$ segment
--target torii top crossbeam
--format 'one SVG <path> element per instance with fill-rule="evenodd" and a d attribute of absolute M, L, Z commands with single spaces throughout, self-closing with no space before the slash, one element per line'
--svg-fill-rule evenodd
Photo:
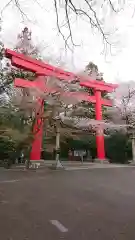
<path fill-rule="evenodd" d="M 25 70 L 31 71 L 36 73 L 41 72 L 45 75 L 48 76 L 53 76 L 58 78 L 62 80 L 72 81 L 75 79 L 81 82 L 81 86 L 85 86 L 87 87 L 100 89 L 102 91 L 112 92 L 113 89 L 117 88 L 117 85 L 115 84 L 106 83 L 103 81 L 91 80 L 90 77 L 86 77 L 77 75 L 73 73 L 66 71 L 65 71 L 60 68 L 55 67 L 49 64 L 47 64 L 39 60 L 33 59 L 22 54 L 16 52 L 9 49 L 6 49 L 5 52 L 7 58 L 11 59 L 12 66 L 13 65 L 20 68 L 21 68 Z"/>
<path fill-rule="evenodd" d="M 86 77 L 77 75 L 73 73 L 66 71 L 65 71 L 60 68 L 55 67 L 45 63 L 39 60 L 33 59 L 22 54 L 16 52 L 9 49 L 6 49 L 5 52 L 6 57 L 7 57 L 12 60 L 11 61 L 12 65 L 25 70 L 31 71 L 37 73 L 38 76 L 40 72 L 40 75 L 49 76 L 55 77 L 60 79 L 61 80 L 71 81 L 76 80 L 80 82 L 80 86 L 84 86 L 88 88 L 92 88 L 95 90 L 110 92 L 112 92 L 118 86 L 115 84 L 106 83 L 103 81 L 91 80 L 90 77 Z M 96 103 L 95 96 L 91 96 L 84 94 L 84 100 L 88 101 L 89 102 Z M 108 106 L 112 106 L 112 102 L 109 100 L 105 99 L 101 99 L 102 105 Z M 21 87 L 21 80 L 18 79 L 19 81 L 14 82 Z M 35 80 L 31 85 L 33 84 L 33 86 L 37 84 L 36 83 Z M 25 87 L 27 86 L 27 82 L 25 82 Z M 82 97 L 82 93 L 80 96 Z"/>

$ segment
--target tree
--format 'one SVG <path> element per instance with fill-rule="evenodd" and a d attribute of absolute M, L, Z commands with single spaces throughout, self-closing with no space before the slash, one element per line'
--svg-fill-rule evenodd
<path fill-rule="evenodd" d="M 94 135 L 96 131 L 99 127 L 104 129 L 107 136 L 113 140 L 114 133 L 120 134 L 119 133 L 123 134 L 120 130 L 125 131 L 127 125 L 121 122 L 109 121 L 110 120 L 97 121 L 89 117 L 84 116 L 78 116 L 80 115 L 75 113 L 77 113 L 77 107 L 83 99 L 77 99 L 78 94 L 78 90 L 75 86 L 74 87 L 75 83 L 67 83 L 63 81 L 62 82 L 57 79 L 53 78 L 48 78 L 46 84 L 47 90 L 42 97 L 47 103 L 46 107 L 46 111 L 42 117 L 44 118 L 46 126 L 45 127 L 46 133 L 46 137 L 48 140 L 48 145 L 53 148 L 55 146 L 53 140 L 56 135 L 56 160 L 59 166 L 60 165 L 59 158 L 60 134 L 66 136 L 67 138 L 72 136 L 73 138 L 78 136 L 78 133 L 80 138 L 81 134 L 83 130 L 86 137 L 86 131 L 90 132 Z M 35 88 L 35 97 L 40 97 L 40 92 L 37 92 Z M 71 92 L 75 87 L 77 94 L 75 91 Z M 122 134 L 118 143 L 120 144 Z M 27 97 L 31 97 L 26 95 L 26 101 L 27 103 Z M 115 157 L 108 153 L 106 153 L 110 156 Z M 23 107 L 27 106 L 25 102 Z M 110 152 L 110 148 L 108 144 L 109 153 Z M 34 93 L 32 89 L 32 97 Z M 112 151 L 114 151 L 112 148 L 111 146 Z M 83 108 L 82 106 L 82 110 L 84 110 Z M 127 158 L 123 158 L 123 160 Z M 79 106 L 78 109 L 79 112 Z M 126 144 L 125 147 L 126 150 Z M 32 107 L 33 109 L 33 104 Z"/>
<path fill-rule="evenodd" d="M 113 108 L 111 108 L 108 112 L 109 117 L 114 123 L 121 124 L 125 125 L 127 130 L 127 135 L 128 133 L 129 135 L 131 127 L 133 130 L 135 123 L 135 110 L 134 105 L 135 93 L 134 89 L 135 85 L 134 82 L 130 82 L 126 83 L 121 83 L 118 88 L 113 94 L 112 96 L 114 104 Z"/>
<path fill-rule="evenodd" d="M 15 148 L 20 148 L 20 152 L 23 148 L 27 153 L 27 149 L 30 144 L 32 140 L 32 127 L 34 119 L 33 117 L 33 110 L 31 104 L 33 101 L 30 95 L 28 90 L 23 90 L 13 88 L 13 82 L 15 77 L 27 78 L 33 81 L 34 74 L 30 72 L 24 71 L 22 69 L 18 69 L 12 66 L 8 60 L 4 56 L 4 44 L 0 43 L 1 51 L 0 57 L 1 56 L 0 87 L 0 99 L 1 105 L 0 109 L 1 115 L 0 127 L 1 135 L 1 139 L 8 141 L 10 143 L 12 142 Z M 18 38 L 19 40 L 15 48 L 16 51 L 21 52 L 25 54 L 29 54 L 33 57 L 34 56 L 38 58 L 38 52 L 37 48 L 32 45 L 31 38 L 31 33 L 29 33 L 28 28 L 25 28 L 19 36 Z M 22 109 L 18 108 L 17 104 L 20 104 L 19 101 L 21 102 Z M 29 101 L 25 99 L 29 96 Z M 24 109 L 24 103 L 25 105 L 25 112 Z"/>
<path fill-rule="evenodd" d="M 67 136 L 72 135 L 72 128 L 70 128 L 71 124 L 69 121 L 69 123 L 65 122 L 65 118 L 63 118 L 69 110 L 69 109 L 80 101 L 82 101 L 78 93 L 77 85 L 73 83 L 69 83 L 64 81 L 65 80 L 61 81 L 55 78 L 49 78 L 46 82 L 46 87 L 48 90 L 43 97 L 46 102 L 46 104 L 44 116 L 45 122 L 46 124 L 45 129 L 47 129 L 46 133 L 46 137 L 50 137 L 51 134 L 53 138 L 55 133 L 56 137 L 56 143 L 55 147 L 56 155 L 56 167 L 61 166 L 59 159 L 60 151 L 60 135 L 62 135 Z"/>
<path fill-rule="evenodd" d="M 18 34 L 18 43 L 17 43 L 15 48 L 13 49 L 16 51 L 25 55 L 29 56 L 33 58 L 39 59 L 40 58 L 39 53 L 39 51 L 37 47 L 33 45 L 32 40 L 32 33 L 33 32 L 29 31 L 28 27 L 24 27 L 24 28 L 21 33 L 22 34 Z"/>
<path fill-rule="evenodd" d="M 110 159 L 111 163 L 120 163 L 125 164 L 123 163 L 128 163 L 128 161 L 132 159 L 132 146 L 131 142 L 127 137 L 127 136 L 124 132 L 118 131 L 112 131 L 110 135 L 109 135 L 105 138 L 106 154 L 108 159 Z"/>
<path fill-rule="evenodd" d="M 11 89 L 11 86 L 13 79 L 11 75 L 11 70 L 8 62 L 5 58 L 4 55 L 4 43 L 3 43 L 1 38 L 2 26 L 2 22 L 0 18 L 0 101 L 1 105 L 2 105 L 7 102 L 9 93 Z"/>
<path fill-rule="evenodd" d="M 56 17 L 57 27 L 59 32 L 62 36 L 65 42 L 65 45 L 68 45 L 68 41 L 70 40 L 74 47 L 75 45 L 73 36 L 72 27 L 71 16 L 75 16 L 77 20 L 78 19 L 80 18 L 85 19 L 88 21 L 92 29 L 94 28 L 95 29 L 99 31 L 105 43 L 109 44 L 107 33 L 105 31 L 105 20 L 107 20 L 105 17 L 104 13 L 100 15 L 99 12 L 99 8 L 100 10 L 100 14 L 103 9 L 103 13 L 106 9 L 106 11 L 118 13 L 123 5 L 122 3 L 118 3 L 118 7 L 116 9 L 115 6 L 116 1 L 109 1 L 111 0 L 105 1 L 100 1 L 102 2 L 96 1 L 92 1 L 84 0 L 80 3 L 79 1 L 74 2 L 71 0 L 64 0 L 60 3 L 58 0 L 54 0 L 54 2 Z M 60 26 L 60 16 L 59 12 L 61 7 L 61 4 L 64 10 L 66 25 L 67 28 L 69 33 L 68 34 L 66 38 L 62 31 L 62 30 Z"/>
<path fill-rule="evenodd" d="M 102 122 L 97 121 L 93 119 L 93 115 L 92 114 L 95 110 L 93 107 L 93 105 L 89 103 L 85 103 L 81 101 L 74 105 L 73 104 L 69 107 L 71 108 L 67 108 L 66 111 L 60 114 L 61 121 L 67 125 L 65 126 L 70 126 L 70 128 L 74 129 L 74 132 L 76 137 L 77 135 L 75 132 L 77 132 L 77 129 L 80 129 L 80 131 L 78 130 L 80 137 L 83 130 L 85 132 L 84 135 L 86 135 L 86 132 L 89 128 L 89 132 L 95 134 L 96 129 L 102 125 L 103 128 L 105 129 L 114 127 L 112 123 Z M 100 75 L 101 74 L 98 74 L 98 68 L 95 64 L 91 63 L 86 68 L 88 74 L 93 76 L 93 72 L 94 72 L 94 74 L 96 69 L 96 73 L 95 77 L 98 75 L 98 80 Z M 87 89 L 81 90 L 83 89 L 79 89 L 82 93 L 82 90 L 85 94 L 86 90 L 88 93 Z M 79 88 L 79 83 L 77 86 L 76 84 L 76 89 Z M 66 128 L 64 134 L 68 131 L 67 130 Z M 93 93 L 91 90 L 90 94 L 92 95 Z M 85 73 L 86 75 L 86 70 Z M 71 135 L 71 130 L 70 133 Z"/>
<path fill-rule="evenodd" d="M 27 56 L 29 56 L 36 59 L 40 59 L 41 58 L 39 49 L 38 48 L 38 47 L 33 44 L 32 37 L 32 32 L 27 28 L 29 27 L 24 27 L 24 28 L 20 34 L 18 34 L 17 38 L 17 42 L 14 48 L 14 50 Z M 18 77 L 26 79 L 33 80 L 35 78 L 35 74 L 29 71 L 27 71 L 11 66 L 13 78 Z"/>
<path fill-rule="evenodd" d="M 46 78 L 45 76 L 46 88 L 46 89 L 45 93 L 40 92 L 40 89 L 38 92 L 37 88 L 30 89 L 24 97 L 23 93 L 22 95 L 18 94 L 16 95 L 17 99 L 15 99 L 16 105 L 19 109 L 24 111 L 26 113 L 28 106 L 31 110 L 32 116 L 30 113 L 29 115 L 33 120 L 35 117 L 37 109 L 37 105 L 36 101 L 38 98 L 42 98 L 42 100 L 46 102 L 45 110 L 44 114 L 38 115 L 38 117 L 44 119 L 46 125 L 45 129 L 49 130 L 49 125 L 53 131 L 53 135 L 55 131 L 56 137 L 56 159 L 57 165 L 60 165 L 59 158 L 59 150 L 61 122 L 61 114 L 65 113 L 68 110 L 69 106 L 72 106 L 82 100 L 78 94 L 78 91 L 76 83 L 70 83 L 65 81 L 61 81 L 58 79 L 50 77 Z M 67 130 L 67 128 L 65 128 L 65 133 Z"/>
<path fill-rule="evenodd" d="M 11 66 L 9 61 L 7 65 L 6 71 L 7 75 L 11 80 L 11 85 L 10 100 L 8 94 L 8 98 L 6 110 L 9 110 L 5 112 L 5 106 L 1 110 L 3 115 L 3 119 L 7 119 L 4 126 L 1 122 L 1 130 L 3 134 L 3 139 L 6 135 L 11 139 L 11 135 L 15 142 L 15 140 L 22 145 L 23 141 L 26 142 L 27 137 L 27 142 L 32 140 L 31 136 L 32 131 L 32 127 L 34 123 L 36 111 L 36 104 L 35 100 L 41 95 L 34 90 L 22 89 L 22 90 L 12 88 L 12 82 L 15 77 L 27 78 L 33 81 L 34 75 L 29 72 L 24 71 Z M 50 99 L 50 93 L 48 90 L 47 96 L 45 93 L 45 100 L 49 99 L 48 100 L 48 105 L 49 110 L 46 109 L 44 116 L 45 119 L 48 118 L 53 122 L 53 126 L 56 131 L 56 148 L 58 152 L 59 145 L 59 113 L 65 109 L 69 103 L 73 103 L 73 98 L 72 94 L 70 95 L 68 90 L 72 91 L 73 85 L 74 84 L 70 84 L 70 90 L 69 88 L 69 84 L 63 83 L 55 79 L 49 79 L 48 77 L 47 83 L 47 87 L 52 88 L 51 97 L 53 99 Z M 36 54 L 35 57 L 39 58 L 37 48 L 33 47 L 31 40 L 31 32 L 28 31 L 28 28 L 24 28 L 22 32 L 18 37 L 18 42 L 16 45 L 15 50 L 26 55 L 31 55 L 33 58 L 33 54 Z M 25 125 L 25 128 L 22 128 L 23 125 L 15 130 L 15 126 L 14 122 L 17 120 L 18 123 L 18 116 L 21 123 Z M 21 135 L 21 128 L 23 129 L 25 137 L 22 136 L 22 141 L 18 140 Z M 50 107 L 49 100 L 53 101 L 54 107 Z M 63 88 L 67 92 L 67 96 L 64 96 L 63 92 Z M 16 118 L 11 117 L 14 111 L 16 114 Z M 14 126 L 14 131 L 11 131 L 12 123 Z M 11 123 L 7 120 L 10 119 Z M 14 132 L 16 134 L 14 137 Z M 28 145 L 30 145 L 30 141 Z M 31 128 L 31 134 L 30 130 Z M 33 98 L 34 95 L 34 100 Z"/>
<path fill-rule="evenodd" d="M 23 151 L 27 148 L 27 144 L 29 147 L 30 138 L 32 138 L 31 129 L 31 125 L 27 123 L 27 117 L 23 112 L 18 109 L 11 103 L 7 103 L 4 107 L 0 107 L 1 118 L 0 121 L 0 142 L 1 156 L 1 160 L 4 160 L 4 158 L 8 160 L 10 165 L 12 163 L 11 160 L 15 162 L 15 158 L 18 158 L 22 149 Z M 2 143 L 3 141 L 3 145 L 7 145 L 7 153 L 5 153 L 7 155 L 2 155 L 4 154 L 4 148 L 2 147 Z M 14 154 L 14 159 L 12 159 L 12 157 Z M 2 153 L 3 150 L 3 154 Z"/>
<path fill-rule="evenodd" d="M 34 99 L 33 101 L 32 90 L 30 93 L 29 89 L 21 89 L 19 91 L 21 90 L 21 95 L 20 93 L 17 97 L 21 96 L 20 97 L 20 101 L 22 102 L 16 104 L 22 105 L 21 106 L 21 110 L 23 111 L 24 116 L 27 116 L 27 121 L 25 121 L 29 127 L 30 124 L 31 126 L 31 131 L 29 134 L 29 144 L 27 147 L 26 151 L 27 163 L 27 167 L 29 167 L 29 155 L 31 148 L 31 146 L 30 148 L 33 139 L 32 136 L 33 128 L 35 121 L 35 114 L 36 104 Z M 14 49 L 14 50 L 27 56 L 29 56 L 33 58 L 39 59 L 41 58 L 40 55 L 38 47 L 37 47 L 33 44 L 32 37 L 32 32 L 26 27 L 22 30 L 21 34 L 18 35 L 18 41 Z M 18 77 L 31 80 L 31 81 L 34 80 L 35 76 L 35 74 L 31 72 L 22 70 L 23 69 L 14 68 L 16 72 L 14 76 L 14 77 Z M 18 102 L 19 101 L 19 97 L 15 100 Z"/>
<path fill-rule="evenodd" d="M 81 74 L 79 75 L 84 77 L 89 76 L 89 77 L 91 80 L 104 81 L 103 75 L 104 74 L 100 72 L 98 67 L 95 63 L 91 62 L 89 62 L 86 66 L 83 72 L 79 73 Z M 95 118 L 95 108 L 93 104 L 92 103 L 83 101 L 84 102 L 79 103 L 79 105 L 75 106 L 74 111 L 75 115 L 81 116 L 80 117 L 85 115 L 86 117 L 91 118 Z M 93 89 L 89 88 L 82 87 L 81 90 L 82 92 L 86 92 L 90 95 L 94 95 L 94 93 Z M 102 108 L 103 115 L 103 119 L 107 119 L 108 117 L 107 113 L 108 113 L 107 109 L 104 105 Z M 108 99 L 110 98 L 106 92 L 102 92 L 102 97 Z"/>
<path fill-rule="evenodd" d="M 1 141 L 6 141 L 7 146 L 8 144 L 11 145 L 11 141 L 13 143 L 14 147 L 20 140 L 20 138 L 23 139 L 25 134 L 20 131 L 22 129 L 22 125 L 20 126 L 19 127 L 19 122 L 21 125 L 21 118 L 20 120 L 21 115 L 13 105 L 10 100 L 13 93 L 12 82 L 13 82 L 14 72 L 13 68 L 11 68 L 9 62 L 5 59 L 4 54 L 4 45 L 1 40 L 0 45 L 0 106 L 1 119 L 0 121 Z M 2 27 L 1 26 L 0 31 L 2 31 Z"/>
<path fill-rule="evenodd" d="M 1 94 L 0 100 L 3 101 L 8 101 L 6 100 L 10 98 L 10 93 L 12 96 L 13 90 L 14 92 L 12 85 L 13 82 L 15 77 L 26 78 L 30 79 L 31 80 L 33 79 L 35 75 L 33 73 L 26 71 L 21 70 L 23 69 L 17 69 L 17 68 L 12 66 L 9 60 L 6 59 L 4 55 L 4 45 L 1 40 L 0 43 L 0 86 L 0 96 Z M 21 34 L 18 35 L 18 41 L 14 49 L 17 51 L 26 55 L 29 55 L 33 57 L 39 58 L 38 52 L 38 48 L 33 45 L 31 36 L 32 36 L 27 27 L 25 27 Z M 2 31 L 2 27 L 1 26 L 0 31 Z"/>
<path fill-rule="evenodd" d="M 92 62 L 89 62 L 87 66 L 85 68 L 84 73 L 85 73 L 93 79 L 91 80 L 97 80 L 102 81 L 103 79 L 103 73 L 99 72 L 98 66 Z"/>
<path fill-rule="evenodd" d="M 127 139 L 132 138 L 132 145 L 133 163 L 135 160 L 135 119 L 135 109 L 134 105 L 135 95 L 135 89 L 134 91 L 135 85 L 133 81 L 126 83 L 121 83 L 119 87 L 113 96 L 114 100 L 114 107 L 110 112 L 110 118 L 116 123 L 120 124 L 125 125 Z"/>

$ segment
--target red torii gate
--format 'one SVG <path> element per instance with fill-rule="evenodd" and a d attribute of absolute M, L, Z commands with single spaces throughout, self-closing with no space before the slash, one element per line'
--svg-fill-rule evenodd
<path fill-rule="evenodd" d="M 61 69 L 31 58 L 24 55 L 8 49 L 6 49 L 5 53 L 7 58 L 11 59 L 12 65 L 22 69 L 34 72 L 37 74 L 36 80 L 32 81 L 21 79 L 15 79 L 14 83 L 16 87 L 31 88 L 37 88 L 41 91 L 46 93 L 46 88 L 44 78 L 43 76 L 53 76 L 62 80 L 71 81 L 76 78 L 80 83 L 80 85 L 85 87 L 94 89 L 95 96 L 89 96 L 88 94 L 84 94 L 76 93 L 84 100 L 95 104 L 96 120 L 102 121 L 102 105 L 107 106 L 112 106 L 112 100 L 103 99 L 100 94 L 105 91 L 108 92 L 112 92 L 118 86 L 115 84 L 110 84 L 103 81 L 92 80 L 88 77 L 84 77 L 65 71 Z M 36 119 L 35 125 L 33 129 L 34 139 L 32 146 L 31 154 L 30 156 L 30 160 L 40 160 L 41 150 L 42 146 L 43 124 L 42 119 L 37 116 L 41 116 L 44 110 L 43 107 L 43 100 L 39 98 L 37 106 L 39 106 Z M 104 136 L 103 131 L 98 131 L 96 135 L 97 151 L 97 158 L 101 160 L 105 159 Z"/>

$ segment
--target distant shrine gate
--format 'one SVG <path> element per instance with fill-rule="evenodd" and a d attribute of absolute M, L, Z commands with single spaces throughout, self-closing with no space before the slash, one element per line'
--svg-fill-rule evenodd
<path fill-rule="evenodd" d="M 84 100 L 95 104 L 96 120 L 101 121 L 102 119 L 102 106 L 112 106 L 112 100 L 103 99 L 101 96 L 102 92 L 106 91 L 108 93 L 112 92 L 113 90 L 117 88 L 117 84 L 110 84 L 103 81 L 91 80 L 90 77 L 86 77 L 78 76 L 70 72 L 65 71 L 61 69 L 31 58 L 24 55 L 8 49 L 6 49 L 6 57 L 11 59 L 11 64 L 16 67 L 36 73 L 37 77 L 34 81 L 30 81 L 16 78 L 13 84 L 17 87 L 26 88 L 30 88 L 35 87 L 41 91 L 45 93 L 46 89 L 44 77 L 47 76 L 52 76 L 58 78 L 62 80 L 72 81 L 74 79 L 78 79 L 80 83 L 80 87 L 81 86 L 94 89 L 94 96 L 85 95 Z M 44 110 L 44 103 L 42 99 L 39 99 L 37 103 L 39 107 L 36 116 L 36 120 L 33 129 L 34 140 L 33 141 L 32 148 L 30 156 L 30 160 L 34 161 L 40 160 L 41 154 L 42 145 L 43 127 L 43 123 L 41 116 Z M 105 159 L 105 155 L 104 136 L 103 130 L 97 131 L 96 135 L 97 157 L 101 161 Z"/>

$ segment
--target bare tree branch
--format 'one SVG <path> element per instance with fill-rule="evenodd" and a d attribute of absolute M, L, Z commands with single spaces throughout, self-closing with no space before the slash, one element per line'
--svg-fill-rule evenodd
<path fill-rule="evenodd" d="M 104 40 L 108 43 L 109 43 L 102 28 L 97 16 L 96 12 L 92 7 L 88 1 L 89 0 L 85 0 L 85 1 L 87 4 L 89 8 L 93 14 L 96 21 L 95 26 L 98 28 L 102 35 Z"/>
<path fill-rule="evenodd" d="M 54 3 L 56 15 L 56 21 L 58 30 L 61 35 L 63 39 L 65 44 L 65 48 L 68 47 L 71 51 L 71 49 L 68 44 L 68 40 L 70 36 L 70 35 L 66 38 L 68 39 L 66 39 L 61 30 L 59 22 L 59 17 L 57 5 L 57 0 L 54 0 Z"/>
<path fill-rule="evenodd" d="M 85 0 L 83 0 L 85 6 L 86 3 L 87 9 L 85 9 L 82 7 L 78 7 L 76 3 L 71 0 L 63 0 L 64 8 L 66 23 L 68 31 L 68 37 L 67 35 L 66 37 L 61 28 L 62 28 L 61 25 L 59 16 L 60 14 L 59 12 L 60 8 L 59 4 L 59 0 L 53 0 L 56 17 L 56 23 L 59 34 L 61 35 L 65 44 L 65 48 L 69 48 L 72 52 L 71 46 L 70 48 L 69 40 L 71 40 L 72 46 L 77 46 L 74 42 L 74 40 L 72 26 L 71 20 L 69 16 L 70 12 L 68 11 L 71 10 L 73 14 L 73 16 L 80 17 L 80 18 L 84 16 L 85 17 L 89 20 L 90 24 L 90 26 L 96 28 L 101 34 L 105 43 L 111 45 L 109 42 L 108 37 L 108 35 L 103 28 L 101 21 L 100 23 L 100 18 L 92 3 L 93 3 L 93 1 Z M 25 18 L 26 19 L 30 21 L 31 21 L 28 17 L 26 13 L 23 11 L 19 0 L 10 0 L 5 6 L 2 10 L 2 12 L 12 3 L 14 3 L 16 7 L 17 7 L 24 21 Z M 113 12 L 117 13 L 120 11 L 115 9 L 114 5 L 112 0 L 104 0 L 102 4 L 101 9 L 104 5 L 106 1 Z M 41 9 L 42 7 L 39 1 L 38 0 L 34 0 L 38 5 Z M 97 3 L 98 5 L 98 0 Z"/>
<path fill-rule="evenodd" d="M 26 18 L 28 21 L 32 21 L 28 18 L 27 14 L 24 13 L 22 9 L 18 0 L 14 0 L 15 4 L 21 15 L 23 20 Z"/>
<path fill-rule="evenodd" d="M 1 17 L 3 13 L 6 8 L 11 4 L 13 0 L 10 0 L 3 8 L 1 11 Z"/>
<path fill-rule="evenodd" d="M 118 11 L 115 9 L 113 4 L 111 0 L 108 0 L 109 3 L 113 11 L 117 13 Z"/>
<path fill-rule="evenodd" d="M 73 46 L 78 46 L 74 43 L 73 38 L 71 27 L 69 16 L 68 11 L 68 0 L 65 0 L 65 10 L 67 22 L 68 27 L 69 31 L 69 35 L 67 41 L 70 37 L 71 39 L 71 41 Z"/>

